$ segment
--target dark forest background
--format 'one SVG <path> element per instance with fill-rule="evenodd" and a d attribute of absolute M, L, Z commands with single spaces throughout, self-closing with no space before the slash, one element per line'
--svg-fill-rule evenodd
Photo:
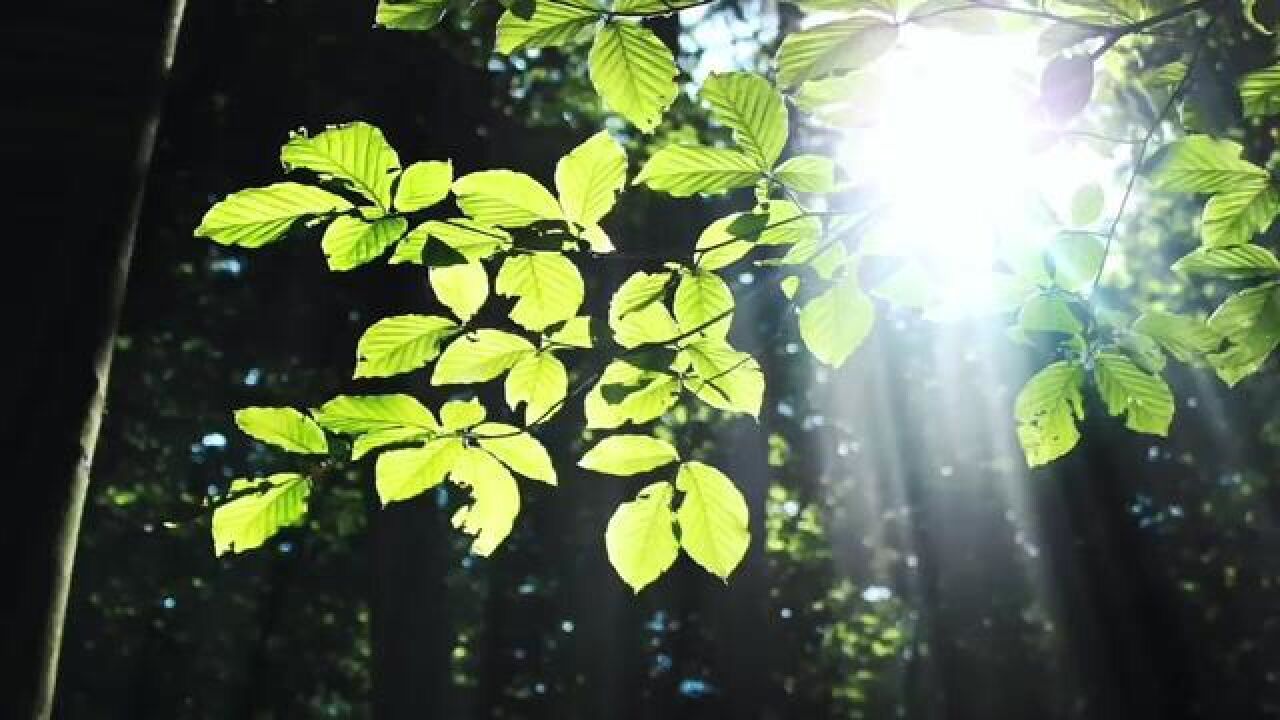
<path fill-rule="evenodd" d="M 743 302 L 735 332 L 743 347 L 758 351 L 771 384 L 759 425 L 689 407 L 670 422 L 741 485 L 752 508 L 753 548 L 728 587 L 682 560 L 661 582 L 634 597 L 608 566 L 601 536 L 611 510 L 639 486 L 570 470 L 584 440 L 553 429 L 545 438 L 563 473 L 559 489 L 529 488 L 515 534 L 491 560 L 468 556 L 436 494 L 379 510 L 369 461 L 345 464 L 314 494 L 308 527 L 286 533 L 254 554 L 214 559 L 203 500 L 239 476 L 280 470 L 283 458 L 235 431 L 230 410 L 247 405 L 314 405 L 336 393 L 389 387 L 349 381 L 357 335 L 381 314 L 426 311 L 432 302 L 422 269 L 403 266 L 328 273 L 316 237 L 296 238 L 251 254 L 191 238 L 202 213 L 226 192 L 278 178 L 277 149 L 292 128 L 363 119 L 381 127 L 404 159 L 453 159 L 457 172 L 508 166 L 548 179 L 558 156 L 604 123 L 579 58 L 550 53 L 510 62 L 489 59 L 493 5 L 425 36 L 373 30 L 371 1 L 189 0 L 146 185 L 108 399 L 76 561 L 53 715 L 62 718 L 1244 718 L 1280 716 L 1280 540 L 1275 522 L 1280 434 L 1274 409 L 1280 384 L 1272 367 L 1230 392 L 1204 374 L 1180 369 L 1171 378 L 1182 404 L 1168 441 L 1132 436 L 1111 420 L 1090 420 L 1080 449 L 1048 470 L 1026 473 L 1006 418 L 1029 364 L 995 322 L 939 329 L 903 312 L 884 315 L 872 339 L 840 373 L 816 374 L 769 298 Z M 152 91 L 167 2 L 41 7 L 0 26 L 0 57 L 16 93 L 0 142 L 17 186 L 7 202 L 11 322 L 4 434 L 14 445 L 5 539 L 15 570 L 4 633 L 19 648 L 32 579 L 47 556 L 38 531 L 57 503 L 56 470 L 75 454 L 59 429 L 77 422 L 56 410 L 85 392 L 80 358 L 100 321 L 113 244 L 127 226 L 133 148 Z M 735 202 L 682 202 L 639 191 L 625 196 L 611 228 L 623 257 L 583 269 L 598 304 L 627 273 L 657 265 L 641 251 L 688 251 L 701 228 Z M 1170 201 L 1124 250 L 1138 263 L 1160 268 L 1196 241 L 1181 225 L 1196 209 Z M 1141 301 L 1208 307 L 1207 299 L 1162 274 L 1125 289 Z M 658 134 L 716 132 L 684 97 Z M 692 69 L 704 50 L 672 19 L 658 29 Z M 754 4 L 713 8 L 746 28 L 777 25 Z M 1219 68 L 1257 62 L 1258 47 L 1216 47 Z M 416 374 L 397 387 L 436 404 L 446 397 Z M 10 651 L 11 683 L 20 688 L 30 662 Z M 735 290 L 770 278 L 744 266 Z M 748 48 L 771 42 L 766 32 L 740 38 Z"/>

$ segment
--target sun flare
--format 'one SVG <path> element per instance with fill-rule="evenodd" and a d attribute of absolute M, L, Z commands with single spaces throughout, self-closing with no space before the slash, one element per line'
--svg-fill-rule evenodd
<path fill-rule="evenodd" d="M 1041 244 L 1074 191 L 1083 184 L 1103 181 L 1110 173 L 1111 161 L 1085 144 L 1063 140 L 1045 142 L 1047 130 L 1036 105 L 1037 78 L 1044 61 L 1037 55 L 1034 35 L 974 36 L 907 26 L 897 47 L 876 66 L 876 100 L 866 125 L 846 132 L 839 155 L 857 184 L 867 187 L 884 202 L 867 249 L 873 253 L 899 255 L 925 270 L 935 293 L 934 315 L 966 315 L 990 309 L 995 301 L 992 271 L 999 249 L 1010 244 Z"/>

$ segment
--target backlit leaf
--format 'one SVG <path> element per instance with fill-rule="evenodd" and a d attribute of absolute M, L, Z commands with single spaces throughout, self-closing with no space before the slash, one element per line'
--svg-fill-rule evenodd
<path fill-rule="evenodd" d="M 799 316 L 799 326 L 802 339 L 814 357 L 823 363 L 835 367 L 841 366 L 862 343 L 869 333 L 874 321 L 874 308 L 871 302 L 858 286 L 853 278 L 848 278 L 837 283 L 821 294 L 808 302 L 801 310 Z"/>
<path fill-rule="evenodd" d="M 299 221 L 306 218 L 351 210 L 351 204 L 341 197 L 320 189 L 296 183 L 284 182 L 261 188 L 253 188 L 234 193 L 208 210 L 195 232 L 195 236 L 209 238 L 221 244 L 257 248 L 280 239 Z"/>
<path fill-rule="evenodd" d="M 557 481 L 555 470 L 549 454 L 541 443 L 529 433 L 510 425 L 490 422 L 477 426 L 474 431 L 479 446 L 495 456 L 512 470 L 526 477 L 555 485 Z"/>
<path fill-rule="evenodd" d="M 594 87 L 609 109 L 621 115 L 643 132 L 652 132 L 661 121 L 662 115 L 674 100 L 679 91 L 675 79 L 678 71 L 670 51 L 654 33 L 644 26 L 621 22 L 609 22 L 599 31 L 589 54 L 589 72 Z"/>
<path fill-rule="evenodd" d="M 480 262 L 471 262 L 462 264 L 431 267 L 429 271 L 429 282 L 438 300 L 445 305 L 463 322 L 469 321 L 482 306 L 488 297 L 489 291 L 488 275 Z"/>
<path fill-rule="evenodd" d="M 767 171 L 778 161 L 788 136 L 788 116 L 781 94 L 762 76 L 751 73 L 735 72 L 720 74 L 713 74 L 704 81 L 699 97 L 711 107 L 713 117 L 723 125 L 732 129 L 735 141 L 741 150 L 754 161 L 760 170 Z"/>
<path fill-rule="evenodd" d="M 1095 357 L 1094 376 L 1101 396 L 1110 414 L 1114 416 L 1126 415 L 1126 427 L 1134 431 L 1165 436 L 1175 411 L 1173 394 L 1164 380 L 1139 368 L 1132 360 L 1118 353 L 1102 352 Z"/>
<path fill-rule="evenodd" d="M 403 212 L 419 211 L 437 204 L 447 196 L 452 182 L 452 164 L 446 161 L 413 162 L 401 175 L 395 192 L 394 205 L 397 210 Z"/>
<path fill-rule="evenodd" d="M 580 467 L 600 473 L 622 476 L 629 476 L 647 472 L 679 460 L 678 452 L 666 441 L 646 435 L 615 435 L 603 439 L 585 454 L 578 463 Z"/>
<path fill-rule="evenodd" d="M 421 447 L 392 450 L 380 454 L 376 464 L 376 488 L 382 505 L 413 498 L 441 483 L 465 447 L 459 438 L 449 437 L 432 440 Z"/>
<path fill-rule="evenodd" d="M 247 434 L 261 441 L 294 453 L 321 454 L 328 452 L 328 443 L 323 431 L 311 418 L 292 408 L 282 407 L 250 407 L 235 411 L 235 421 L 239 428 Z"/>
<path fill-rule="evenodd" d="M 346 271 L 365 264 L 379 257 L 403 236 L 407 228 L 407 220 L 399 217 L 386 217 L 370 222 L 352 216 L 340 216 L 329 225 L 322 239 L 322 247 L 330 269 L 337 271 Z"/>
<path fill-rule="evenodd" d="M 508 170 L 490 170 L 468 174 L 455 181 L 453 188 L 458 206 L 471 218 L 481 224 L 508 227 L 523 227 L 540 220 L 557 220 L 561 215 L 560 205 L 547 189 L 528 175 Z"/>
<path fill-rule="evenodd" d="M 563 157 L 557 164 L 555 180 L 565 218 L 571 222 L 586 226 L 594 226 L 609 212 L 626 181 L 627 159 L 622 146 L 605 131 L 601 131 Z"/>
<path fill-rule="evenodd" d="M 468 448 L 460 452 L 451 469 L 450 481 L 471 491 L 471 503 L 457 511 L 452 520 L 454 526 L 475 537 L 471 550 L 478 555 L 489 556 L 510 533 L 520 508 L 519 490 L 513 477 L 504 465 L 487 452 L 478 448 Z"/>
<path fill-rule="evenodd" d="M 635 500 L 621 504 L 609 520 L 605 535 L 606 549 L 610 563 L 621 578 L 637 593 L 668 570 L 676 559 L 679 547 L 674 531 L 675 515 L 672 511 L 673 490 L 670 482 L 659 482 L 646 487 L 638 493 Z"/>
<path fill-rule="evenodd" d="M 535 351 L 534 346 L 523 338 L 503 331 L 492 329 L 480 329 L 459 337 L 447 347 L 438 360 L 431 381 L 433 385 L 475 383 L 490 380 L 507 371 L 524 356 Z"/>
<path fill-rule="evenodd" d="M 781 87 L 790 88 L 802 82 L 840 70 L 852 70 L 866 65 L 886 52 L 896 42 L 898 33 L 897 27 L 885 19 L 868 16 L 857 16 L 819 25 L 787 35 L 777 53 L 778 82 Z"/>
<path fill-rule="evenodd" d="M 722 193 L 732 189 L 752 186 L 761 176 L 752 159 L 736 150 L 688 145 L 669 145 L 656 152 L 644 166 L 634 182 L 677 197 L 686 197 L 697 193 L 714 194 Z"/>
<path fill-rule="evenodd" d="M 744 557 L 750 542 L 748 526 L 748 509 L 744 498 L 729 478 L 717 469 L 702 463 L 694 461 L 680 465 L 676 481 L 677 489 L 684 493 L 684 498 L 677 511 L 677 520 L 680 531 L 680 545 L 702 567 L 723 580 L 727 579 Z"/>
<path fill-rule="evenodd" d="M 576 266 L 563 254 L 551 252 L 533 252 L 510 257 L 505 260 L 497 276 L 496 291 L 501 295 L 518 299 L 510 314 L 512 320 L 529 330 L 540 331 L 556 323 L 570 319 L 576 315 L 585 295 L 585 286 L 581 275 Z"/>
<path fill-rule="evenodd" d="M 305 476 L 296 473 L 282 473 L 256 480 L 238 479 L 231 484 L 231 492 L 240 496 L 214 509 L 212 529 L 215 553 L 221 555 L 228 552 L 237 553 L 257 548 L 283 528 L 302 524 L 306 512 L 311 483 Z"/>
<path fill-rule="evenodd" d="M 446 318 L 422 315 L 405 315 L 384 318 L 367 329 L 358 342 L 355 377 L 386 377 L 419 369 L 439 355 L 441 345 L 458 331 L 457 324 Z"/>
<path fill-rule="evenodd" d="M 550 352 L 544 351 L 533 355 L 526 355 L 512 367 L 505 381 L 505 397 L 508 405 L 514 412 L 521 403 L 525 404 L 524 410 L 525 424 L 529 425 L 549 419 L 559 408 L 566 398 L 568 387 L 568 375 L 563 363 Z"/>
<path fill-rule="evenodd" d="M 425 431 L 437 431 L 441 428 L 428 409 L 412 396 L 399 394 L 361 396 L 337 396 L 311 413 L 318 424 L 332 432 L 346 434 L 357 434 L 382 431 L 405 427 L 418 428 Z"/>
<path fill-rule="evenodd" d="M 281 150 L 281 161 L 287 170 L 305 169 L 315 173 L 323 179 L 337 180 L 350 189 L 361 194 L 385 210 L 391 207 L 391 189 L 400 165 L 399 157 L 387 142 L 379 129 L 363 122 L 356 122 L 330 129 L 313 136 L 298 134 L 290 138 Z"/>
<path fill-rule="evenodd" d="M 1015 403 L 1018 438 L 1029 466 L 1044 465 L 1064 455 L 1074 448 L 1080 437 L 1075 420 L 1083 417 L 1083 404 L 1081 391 L 1085 372 L 1078 366 L 1061 360 L 1046 367 L 1030 379 L 1018 394 Z"/>

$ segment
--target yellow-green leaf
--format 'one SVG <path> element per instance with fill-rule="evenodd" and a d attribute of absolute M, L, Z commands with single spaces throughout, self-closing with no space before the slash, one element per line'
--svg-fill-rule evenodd
<path fill-rule="evenodd" d="M 579 467 L 601 473 L 622 476 L 629 476 L 647 472 L 679 460 L 679 453 L 666 441 L 646 435 L 614 435 L 601 440 L 579 460 Z"/>
<path fill-rule="evenodd" d="M 511 369 L 505 381 L 505 395 L 508 406 L 515 412 L 521 403 L 525 404 L 524 410 L 525 424 L 530 425 L 547 420 L 554 415 L 566 398 L 568 387 L 568 375 L 563 363 L 550 352 L 543 351 L 536 354 L 523 356 Z"/>
<path fill-rule="evenodd" d="M 435 266 L 429 269 L 429 282 L 438 300 L 449 308 L 464 323 L 470 320 L 483 305 L 489 295 L 489 285 L 488 276 L 482 264 L 477 261 L 462 264 Z"/>
<path fill-rule="evenodd" d="M 457 338 L 444 351 L 437 362 L 431 381 L 433 385 L 476 383 L 493 379 L 509 369 L 524 356 L 535 351 L 534 346 L 525 339 L 507 332 L 491 329 L 480 329 Z"/>
<path fill-rule="evenodd" d="M 458 331 L 458 325 L 447 318 L 421 315 L 405 315 L 384 318 L 367 329 L 358 342 L 355 377 L 386 377 L 419 369 L 439 355 L 441 345 Z"/>
<path fill-rule="evenodd" d="M 383 505 L 412 498 L 441 483 L 465 447 L 459 438 L 450 437 L 432 440 L 421 447 L 393 450 L 379 454 L 376 465 L 376 489 Z"/>
<path fill-rule="evenodd" d="M 675 79 L 678 71 L 670 51 L 652 31 L 640 25 L 621 22 L 610 22 L 597 32 L 588 60 L 590 77 L 597 92 L 609 108 L 621 115 L 643 132 L 652 132 L 661 121 L 663 114 L 677 96 L 678 88 Z"/>
<path fill-rule="evenodd" d="M 281 448 L 289 452 L 309 454 L 322 454 L 328 452 L 328 443 L 323 431 L 311 418 L 292 408 L 282 407 L 250 407 L 235 411 L 235 422 L 245 433 L 261 441 Z"/>
<path fill-rule="evenodd" d="M 475 537 L 471 551 L 482 556 L 489 556 L 510 533 L 520 508 L 519 490 L 513 477 L 504 465 L 487 452 L 478 448 L 467 448 L 458 454 L 450 473 L 450 481 L 471 491 L 471 503 L 459 509 L 452 519 L 454 526 Z"/>
<path fill-rule="evenodd" d="M 231 492 L 237 498 L 215 508 L 212 520 L 212 533 L 216 555 L 242 552 L 259 547 L 282 528 L 300 525 L 305 517 L 311 481 L 299 473 L 280 473 L 262 479 L 254 480 L 238 479 L 231 484 Z"/>
<path fill-rule="evenodd" d="M 479 446 L 493 455 L 515 472 L 526 477 L 553 485 L 558 482 L 551 458 L 543 445 L 528 432 L 507 424 L 490 422 L 476 426 L 474 432 Z"/>
<path fill-rule="evenodd" d="M 604 536 L 608 558 L 618 575 L 636 592 L 648 585 L 670 568 L 678 555 L 678 543 L 674 533 L 675 514 L 670 510 L 674 492 L 669 482 L 659 482 L 646 487 L 639 492 L 635 500 L 621 504 L 610 519 Z"/>
<path fill-rule="evenodd" d="M 395 192 L 394 206 L 397 211 L 410 212 L 422 210 L 437 204 L 447 196 L 452 182 L 452 164 L 446 161 L 428 161 L 412 163 L 401 175 Z"/>
<path fill-rule="evenodd" d="M 195 236 L 209 238 L 220 244 L 256 248 L 280 239 L 299 221 L 309 217 L 346 211 L 353 207 L 347 200 L 321 189 L 290 182 L 284 182 L 261 188 L 251 188 L 232 194 L 209 209 L 195 232 Z"/>
<path fill-rule="evenodd" d="M 387 142 L 379 129 L 363 122 L 357 122 L 329 129 L 314 136 L 296 134 L 282 147 L 281 160 L 287 170 L 304 169 L 315 173 L 323 179 L 336 181 L 376 203 L 380 208 L 387 209 L 391 206 L 391 188 L 401 164 L 396 152 Z"/>
<path fill-rule="evenodd" d="M 695 461 L 681 464 L 676 481 L 677 489 L 684 493 L 684 498 L 677 511 L 677 520 L 680 531 L 680 545 L 696 562 L 709 572 L 726 581 L 745 555 L 750 542 L 748 526 L 748 509 L 744 498 L 728 477 L 714 467 Z"/>
<path fill-rule="evenodd" d="M 510 314 L 512 320 L 529 330 L 540 331 L 551 325 L 574 317 L 581 305 L 585 295 L 584 281 L 576 266 L 564 255 L 554 252 L 533 252 L 510 257 L 505 260 L 496 278 L 496 291 L 501 295 L 518 299 Z"/>

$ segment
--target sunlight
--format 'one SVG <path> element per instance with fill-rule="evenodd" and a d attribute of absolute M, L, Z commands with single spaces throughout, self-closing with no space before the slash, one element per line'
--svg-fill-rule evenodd
<path fill-rule="evenodd" d="M 1008 243 L 1042 243 L 1077 187 L 1106 178 L 1112 161 L 1081 143 L 1041 141 L 1047 130 L 1036 109 L 1036 90 L 1043 59 L 1037 56 L 1034 33 L 978 37 L 911 26 L 904 28 L 899 46 L 877 64 L 876 104 L 868 126 L 847 132 L 839 155 L 857 185 L 865 184 L 887 203 L 868 246 L 874 253 L 900 255 L 919 264 L 927 273 L 947 316 L 964 316 L 990 309 L 995 299 L 991 270 L 998 249 Z"/>

